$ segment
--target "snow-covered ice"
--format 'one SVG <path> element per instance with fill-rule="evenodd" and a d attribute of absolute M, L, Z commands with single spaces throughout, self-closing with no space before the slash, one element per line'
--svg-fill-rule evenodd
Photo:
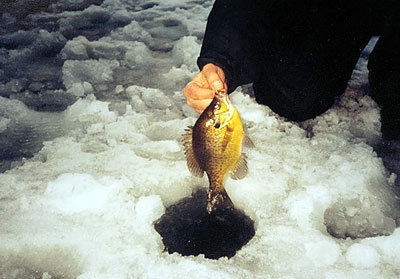
<path fill-rule="evenodd" d="M 299 124 L 286 121 L 239 90 L 231 96 L 256 147 L 247 150 L 249 173 L 243 181 L 226 180 L 226 188 L 235 205 L 255 222 L 255 235 L 233 258 L 207 259 L 203 256 L 183 256 L 164 252 L 163 241 L 153 226 L 168 207 L 189 196 L 200 187 L 207 187 L 207 180 L 193 177 L 187 169 L 180 140 L 185 127 L 194 123 L 197 116 L 187 105 L 182 93 L 183 87 L 197 71 L 196 61 L 212 0 L 149 1 L 106 0 L 98 5 L 84 6 L 91 1 L 62 0 L 51 5 L 46 11 L 29 15 L 21 21 L 10 11 L 2 15 L 0 22 L 0 156 L 2 160 L 0 178 L 0 278 L 70 278 L 87 279 L 110 278 L 283 278 L 324 278 L 331 279 L 400 278 L 400 206 L 396 191 L 396 174 L 387 169 L 373 147 L 381 139 L 379 108 L 367 94 L 366 61 L 362 56 L 346 92 L 330 110 L 314 119 Z"/>

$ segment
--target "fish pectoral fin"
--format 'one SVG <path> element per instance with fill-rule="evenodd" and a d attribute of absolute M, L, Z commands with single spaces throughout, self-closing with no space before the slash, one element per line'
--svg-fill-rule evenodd
<path fill-rule="evenodd" d="M 250 148 L 254 148 L 255 146 L 255 145 L 251 139 L 248 135 L 244 134 L 243 141 L 243 145 L 246 147 Z"/>
<path fill-rule="evenodd" d="M 192 145 L 192 134 L 193 126 L 189 126 L 185 131 L 186 133 L 183 134 L 183 140 L 184 151 L 188 168 L 190 172 L 194 175 L 199 177 L 203 177 L 204 173 L 204 171 L 200 166 L 197 161 L 194 155 L 194 153 Z"/>
<path fill-rule="evenodd" d="M 244 153 L 242 153 L 234 170 L 230 171 L 230 175 L 232 179 L 237 180 L 244 178 L 247 174 L 248 172 L 247 159 L 246 161 L 247 157 Z"/>

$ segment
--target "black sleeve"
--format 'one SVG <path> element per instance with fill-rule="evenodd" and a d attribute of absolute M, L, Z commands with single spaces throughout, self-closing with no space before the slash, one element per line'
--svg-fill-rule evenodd
<path fill-rule="evenodd" d="M 381 6 L 384 20 L 384 24 L 380 33 L 380 37 L 368 60 L 369 77 L 369 81 L 371 89 L 370 96 L 377 102 L 381 109 L 381 117 L 382 125 L 381 130 L 384 137 L 396 139 L 400 137 L 400 2 L 397 0 L 390 1 L 378 2 Z"/>
<path fill-rule="evenodd" d="M 216 0 L 208 19 L 206 30 L 200 55 L 197 62 L 200 70 L 208 63 L 212 63 L 222 68 L 225 74 L 228 86 L 228 92 L 230 93 L 235 90 L 237 86 L 253 82 L 257 71 L 255 54 L 251 42 L 250 35 L 252 30 L 249 31 L 254 14 L 252 1 L 234 0 Z"/>

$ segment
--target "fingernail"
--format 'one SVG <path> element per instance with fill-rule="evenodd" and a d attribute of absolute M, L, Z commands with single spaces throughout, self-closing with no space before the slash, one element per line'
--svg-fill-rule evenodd
<path fill-rule="evenodd" d="M 218 90 L 219 90 L 223 89 L 223 85 L 221 81 L 216 81 L 212 84 L 213 88 L 213 89 Z"/>

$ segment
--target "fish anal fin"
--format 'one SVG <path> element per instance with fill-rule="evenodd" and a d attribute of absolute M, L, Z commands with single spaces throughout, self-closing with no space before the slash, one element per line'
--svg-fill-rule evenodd
<path fill-rule="evenodd" d="M 254 142 L 251 139 L 248 135 L 244 134 L 243 139 L 243 145 L 246 147 L 250 148 L 254 148 L 255 146 Z"/>
<path fill-rule="evenodd" d="M 202 177 L 204 175 L 204 171 L 200 166 L 197 161 L 195 157 L 192 145 L 192 134 L 193 126 L 189 126 L 185 131 L 185 133 L 181 136 L 183 136 L 183 140 L 184 151 L 188 168 L 190 172 L 194 175 L 198 177 Z"/>
<path fill-rule="evenodd" d="M 230 175 L 232 179 L 237 180 L 244 178 L 247 174 L 248 172 L 247 159 L 246 161 L 247 157 L 244 153 L 242 153 L 235 168 L 231 171 L 230 170 Z"/>

